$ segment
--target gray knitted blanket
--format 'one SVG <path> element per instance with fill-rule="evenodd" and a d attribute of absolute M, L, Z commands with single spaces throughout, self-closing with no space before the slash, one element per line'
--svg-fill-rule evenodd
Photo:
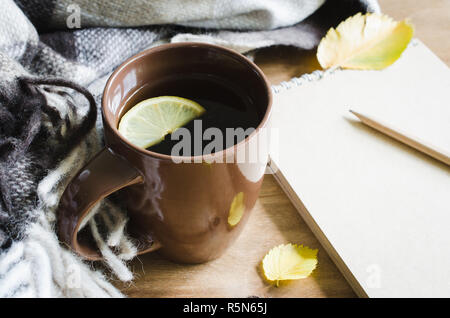
<path fill-rule="evenodd" d="M 340 1 L 310 0 L 152 0 L 108 1 L 94 0 L 1 0 L 0 6 L 0 297 L 122 297 L 121 293 L 108 282 L 108 275 L 92 269 L 92 264 L 85 262 L 58 242 L 54 229 L 59 198 L 70 179 L 102 146 L 102 128 L 98 109 L 101 92 L 110 73 L 125 59 L 148 47 L 167 42 L 200 41 L 218 44 L 246 53 L 259 48 L 275 45 L 289 45 L 312 50 L 329 27 L 358 12 L 379 11 L 376 0 L 344 0 Z M 137 254 L 133 241 L 126 234 L 126 211 L 110 200 L 106 200 L 95 208 L 95 213 L 87 223 L 84 230 L 90 231 L 113 274 L 121 280 L 130 281 L 133 277 L 125 263 Z"/>

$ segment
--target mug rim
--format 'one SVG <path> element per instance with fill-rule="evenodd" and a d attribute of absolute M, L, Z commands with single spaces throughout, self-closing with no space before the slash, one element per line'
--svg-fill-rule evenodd
<path fill-rule="evenodd" d="M 235 153 L 237 148 L 244 144 L 248 143 L 251 138 L 257 134 L 260 130 L 266 126 L 272 109 L 273 96 L 271 87 L 267 78 L 260 68 L 252 61 L 240 53 L 236 51 L 217 45 L 200 42 L 183 42 L 179 43 L 172 43 L 164 44 L 149 48 L 138 53 L 127 59 L 118 66 L 109 77 L 107 81 L 102 94 L 101 107 L 103 122 L 104 126 L 106 124 L 123 143 L 132 149 L 144 155 L 164 160 L 170 160 L 180 162 L 188 161 L 189 162 L 203 162 L 205 158 L 224 157 L 230 153 Z M 194 156 L 174 156 L 160 153 L 141 148 L 136 146 L 127 140 L 118 130 L 115 124 L 105 115 L 106 103 L 106 95 L 109 91 L 114 80 L 123 69 L 130 64 L 143 57 L 158 52 L 180 47 L 197 47 L 210 48 L 225 52 L 235 57 L 245 64 L 259 75 L 263 82 L 264 87 L 267 94 L 267 106 L 263 117 L 253 132 L 248 135 L 245 139 L 229 147 L 213 153 Z M 104 143 L 108 146 L 106 142 Z"/>

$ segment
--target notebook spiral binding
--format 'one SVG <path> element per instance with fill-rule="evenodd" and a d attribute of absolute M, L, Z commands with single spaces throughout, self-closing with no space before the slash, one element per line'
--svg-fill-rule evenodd
<path fill-rule="evenodd" d="M 311 72 L 313 73 L 308 73 L 304 74 L 299 77 L 294 77 L 288 81 L 284 81 L 276 85 L 272 85 L 272 93 L 276 94 L 294 87 L 300 86 L 304 84 L 304 83 L 317 81 L 321 79 L 343 69 L 339 68 L 332 68 L 325 70 L 318 70 Z M 418 45 L 418 41 L 416 39 L 412 39 L 408 46 L 409 47 L 414 47 Z"/>

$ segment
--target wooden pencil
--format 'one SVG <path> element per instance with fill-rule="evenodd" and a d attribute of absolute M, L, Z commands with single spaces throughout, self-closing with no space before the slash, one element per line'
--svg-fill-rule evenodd
<path fill-rule="evenodd" d="M 358 118 L 359 118 L 361 122 L 372 128 L 385 134 L 411 147 L 436 159 L 450 166 L 450 155 L 442 150 L 437 149 L 433 146 L 420 141 L 416 138 L 414 138 L 403 133 L 400 133 L 397 129 L 391 128 L 384 124 L 379 121 L 357 112 L 352 110 L 348 110 Z"/>

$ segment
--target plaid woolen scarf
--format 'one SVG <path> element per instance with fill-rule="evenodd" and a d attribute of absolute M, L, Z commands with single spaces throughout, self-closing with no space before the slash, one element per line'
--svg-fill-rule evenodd
<path fill-rule="evenodd" d="M 0 297 L 87 297 L 123 296 L 106 279 L 104 275 L 94 270 L 69 250 L 59 244 L 54 229 L 56 216 L 55 212 L 60 196 L 70 179 L 102 146 L 102 129 L 98 108 L 102 91 L 109 74 L 124 60 L 150 46 L 166 42 L 187 41 L 204 41 L 229 47 L 244 53 L 263 47 L 274 45 L 291 45 L 306 49 L 313 49 L 329 27 L 358 12 L 379 11 L 376 1 L 350 0 L 341 1 L 307 0 L 256 0 L 246 1 L 224 0 L 180 1 L 174 0 L 132 1 L 68 0 L 1 0 L 0 5 L 0 288 Z M 135 256 L 136 252 L 133 242 L 126 234 L 126 210 L 105 199 L 95 210 L 85 229 L 91 232 L 107 263 L 119 279 L 129 281 L 133 276 L 124 263 Z"/>

